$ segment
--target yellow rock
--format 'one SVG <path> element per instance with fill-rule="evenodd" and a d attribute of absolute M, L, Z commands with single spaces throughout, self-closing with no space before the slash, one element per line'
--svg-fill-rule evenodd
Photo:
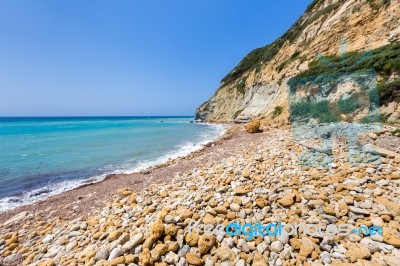
<path fill-rule="evenodd" d="M 206 254 L 215 244 L 215 240 L 216 240 L 215 236 L 211 235 L 209 236 L 204 234 L 199 238 L 198 245 L 199 250 L 201 254 Z"/>
<path fill-rule="evenodd" d="M 16 235 L 12 235 L 7 241 L 6 239 L 6 246 L 9 246 L 10 245 L 18 242 L 18 237 Z"/>
<path fill-rule="evenodd" d="M 84 251 L 80 254 L 78 258 L 78 262 L 83 263 L 87 262 L 89 260 L 93 257 L 95 256 L 96 252 L 93 250 L 87 250 L 89 251 Z"/>
<path fill-rule="evenodd" d="M 157 240 L 157 238 L 153 235 L 151 235 L 147 238 L 146 238 L 145 242 L 143 244 L 143 249 L 147 249 L 146 248 L 150 249 Z"/>
<path fill-rule="evenodd" d="M 262 198 L 257 198 L 256 201 L 256 205 L 260 208 L 262 209 L 263 208 L 266 206 L 265 200 Z"/>
<path fill-rule="evenodd" d="M 153 261 L 151 257 L 150 250 L 148 248 L 144 248 L 142 252 L 139 256 L 140 265 L 143 266 L 149 266 L 153 265 Z"/>
<path fill-rule="evenodd" d="M 28 255 L 22 263 L 23 266 L 25 266 L 31 264 L 31 263 L 33 260 L 35 256 L 36 255 L 32 253 Z"/>
<path fill-rule="evenodd" d="M 311 254 L 314 249 L 314 245 L 312 241 L 308 238 L 307 237 L 303 237 L 301 241 L 301 245 L 299 253 L 299 255 L 303 257 L 307 257 Z"/>
<path fill-rule="evenodd" d="M 399 233 L 389 228 L 383 228 L 383 239 L 385 243 L 392 245 L 398 248 L 400 248 L 400 238 Z"/>
<path fill-rule="evenodd" d="M 111 232 L 107 238 L 108 241 L 110 242 L 114 241 L 120 237 L 122 233 L 122 231 L 120 230 L 116 230 L 112 232 Z"/>
<path fill-rule="evenodd" d="M 163 255 L 168 251 L 168 249 L 167 245 L 163 244 L 157 244 L 155 247 L 150 253 L 153 261 L 156 261 Z"/>
<path fill-rule="evenodd" d="M 134 263 L 135 261 L 135 256 L 133 254 L 129 254 L 125 256 L 125 263 L 127 264 Z"/>
<path fill-rule="evenodd" d="M 188 245 L 193 247 L 196 246 L 197 246 L 197 244 L 199 240 L 199 239 L 198 235 L 194 232 L 192 232 L 188 233 L 185 237 L 185 240 Z"/>
<path fill-rule="evenodd" d="M 243 177 L 248 178 L 250 177 L 250 173 L 249 169 L 245 168 L 244 170 L 243 168 L 242 175 Z"/>
<path fill-rule="evenodd" d="M 294 199 L 295 195 L 293 194 L 288 194 L 279 200 L 278 201 L 279 204 L 285 207 L 288 207 L 294 204 Z"/>
<path fill-rule="evenodd" d="M 106 262 L 106 265 L 109 266 L 116 266 L 120 264 L 124 264 L 125 262 L 125 257 L 123 256 L 119 256 L 121 257 L 118 257 Z"/>
<path fill-rule="evenodd" d="M 251 265 L 256 266 L 268 266 L 268 265 L 264 257 L 261 253 L 257 252 L 254 256 L 253 260 L 253 264 Z"/>
<path fill-rule="evenodd" d="M 351 262 L 357 262 L 357 260 L 362 259 L 367 259 L 371 257 L 371 254 L 368 248 L 361 244 L 355 243 L 347 243 L 345 245 L 347 249 L 346 253 L 345 251 L 345 256 L 349 258 Z"/>
<path fill-rule="evenodd" d="M 158 239 L 163 235 L 165 228 L 163 222 L 161 220 L 157 220 L 153 225 L 150 230 L 151 234 L 153 235 Z"/>
<path fill-rule="evenodd" d="M 168 251 L 172 251 L 174 252 L 179 250 L 179 246 L 178 242 L 170 241 L 169 241 L 167 245 L 168 247 Z"/>
<path fill-rule="evenodd" d="M 196 266 L 200 266 L 203 265 L 203 261 L 194 254 L 189 252 L 189 253 L 186 254 L 186 259 L 188 263 Z"/>
<path fill-rule="evenodd" d="M 256 119 L 249 122 L 249 123 L 245 125 L 245 130 L 249 133 L 257 133 L 263 131 L 260 128 L 260 120 Z"/>
<path fill-rule="evenodd" d="M 47 259 L 42 261 L 41 261 L 36 265 L 41 266 L 54 266 L 55 264 L 53 259 Z"/>
<path fill-rule="evenodd" d="M 170 236 L 174 236 L 176 235 L 178 230 L 176 226 L 173 224 L 168 224 L 165 228 L 165 234 Z"/>

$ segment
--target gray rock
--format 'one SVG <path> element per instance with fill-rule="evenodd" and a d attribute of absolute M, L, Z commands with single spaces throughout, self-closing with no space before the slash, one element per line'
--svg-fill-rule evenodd
<path fill-rule="evenodd" d="M 358 208 L 353 206 L 349 206 L 349 208 L 353 213 L 357 214 L 368 215 L 370 214 L 369 211 L 368 211 L 364 209 Z"/>
<path fill-rule="evenodd" d="M 236 266 L 246 266 L 246 262 L 242 259 L 240 259 L 240 261 L 239 259 L 235 265 Z"/>
<path fill-rule="evenodd" d="M 185 256 L 190 250 L 190 246 L 189 245 L 185 245 L 181 247 L 178 252 L 178 255 L 181 257 Z"/>
<path fill-rule="evenodd" d="M 113 249 L 110 254 L 108 260 L 111 260 L 120 256 L 123 255 L 124 252 L 122 251 L 121 247 L 117 247 Z"/>
<path fill-rule="evenodd" d="M 238 204 L 234 203 L 232 203 L 231 205 L 230 203 L 230 208 L 232 211 L 239 212 L 240 210 L 240 206 Z"/>
<path fill-rule="evenodd" d="M 267 250 L 268 246 L 265 242 L 261 242 L 261 243 L 257 245 L 257 251 L 261 253 L 264 253 L 265 250 Z"/>
<path fill-rule="evenodd" d="M 170 253 L 169 251 L 165 257 L 165 261 L 166 263 L 174 265 L 178 263 L 179 261 L 179 256 L 173 252 L 171 250 Z"/>
<path fill-rule="evenodd" d="M 322 241 L 320 245 L 320 247 L 322 250 L 330 252 L 332 249 L 336 244 L 336 243 L 333 238 L 332 236 L 325 236 Z"/>
<path fill-rule="evenodd" d="M 275 241 L 271 243 L 270 247 L 270 251 L 278 253 L 279 252 L 283 250 L 283 246 L 282 242 L 278 241 Z"/>
<path fill-rule="evenodd" d="M 382 251 L 385 253 L 391 253 L 394 248 L 394 246 L 383 243 L 378 242 L 368 238 L 363 238 L 360 242 L 361 244 L 365 246 L 369 249 L 371 253 Z"/>
<path fill-rule="evenodd" d="M 139 233 L 134 236 L 122 246 L 122 251 L 125 252 L 134 248 L 138 245 L 142 243 L 144 240 L 144 235 Z"/>
<path fill-rule="evenodd" d="M 95 257 L 96 261 L 102 260 L 106 260 L 109 256 L 109 251 L 106 246 L 102 246 L 96 253 Z"/>
<path fill-rule="evenodd" d="M 215 263 L 214 259 L 210 256 L 206 258 L 204 262 L 204 265 L 207 266 L 214 266 L 215 264 Z"/>
<path fill-rule="evenodd" d="M 330 264 L 332 260 L 331 261 L 331 257 L 330 255 L 327 251 L 323 251 L 320 255 L 320 257 L 323 263 L 326 264 Z"/>
<path fill-rule="evenodd" d="M 237 246 L 237 248 L 241 251 L 248 253 L 250 250 L 250 249 L 249 245 L 245 239 L 239 239 Z"/>

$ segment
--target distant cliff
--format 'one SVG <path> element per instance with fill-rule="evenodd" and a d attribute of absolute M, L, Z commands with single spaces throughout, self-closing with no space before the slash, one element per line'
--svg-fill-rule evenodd
<path fill-rule="evenodd" d="M 316 67 L 321 64 L 317 59 L 317 55 L 330 56 L 334 61 L 340 52 L 340 44 L 345 40 L 347 52 L 353 52 L 372 51 L 375 57 L 380 63 L 376 65 L 370 61 L 368 67 L 374 68 L 378 74 L 379 95 L 381 99 L 381 112 L 384 118 L 390 121 L 400 121 L 400 0 L 314 0 L 308 7 L 306 11 L 286 33 L 272 43 L 264 47 L 253 50 L 227 75 L 222 79 L 221 84 L 213 96 L 196 110 L 196 118 L 212 122 L 227 122 L 239 119 L 249 119 L 257 117 L 276 125 L 287 123 L 289 115 L 288 100 L 288 81 L 292 78 L 311 71 L 320 73 Z"/>

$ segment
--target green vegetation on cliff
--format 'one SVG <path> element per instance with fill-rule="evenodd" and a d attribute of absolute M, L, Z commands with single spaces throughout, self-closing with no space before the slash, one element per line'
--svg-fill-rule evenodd
<path fill-rule="evenodd" d="M 390 44 L 367 52 L 350 52 L 340 56 L 333 55 L 325 57 L 321 57 L 309 63 L 309 69 L 302 72 L 293 78 L 289 80 L 288 84 L 291 89 L 292 94 L 298 86 L 310 82 L 322 84 L 325 82 L 328 83 L 337 78 L 344 73 L 349 73 L 374 70 L 382 79 L 378 84 L 378 89 L 380 101 L 384 103 L 388 101 L 399 99 L 398 93 L 400 90 L 400 78 L 390 82 L 387 82 L 390 76 L 394 73 L 400 73 L 400 44 Z"/>
<path fill-rule="evenodd" d="M 261 65 L 272 60 L 286 42 L 288 41 L 291 43 L 295 41 L 300 35 L 307 26 L 318 19 L 322 17 L 327 17 L 330 13 L 338 8 L 345 0 L 340 0 L 337 2 L 326 7 L 321 9 L 310 16 L 310 13 L 315 7 L 324 2 L 324 0 L 314 0 L 309 6 L 305 14 L 295 22 L 295 23 L 287 32 L 272 43 L 261 48 L 258 48 L 252 51 L 242 59 L 242 60 L 231 72 L 222 79 L 221 84 L 228 84 L 234 81 L 240 77 L 246 72 L 254 69 L 259 70 Z"/>

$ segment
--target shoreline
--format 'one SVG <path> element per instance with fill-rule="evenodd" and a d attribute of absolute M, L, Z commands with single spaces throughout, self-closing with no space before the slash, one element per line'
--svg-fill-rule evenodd
<path fill-rule="evenodd" d="M 339 140 L 333 147 L 334 161 L 329 168 L 318 168 L 301 165 L 305 158 L 310 162 L 325 160 L 325 154 L 312 151 L 297 143 L 288 129 L 272 129 L 262 133 L 250 134 L 244 131 L 242 127 L 233 127 L 219 140 L 198 152 L 155 169 L 148 173 L 111 176 L 103 182 L 81 188 L 53 197 L 42 203 L 30 206 L 0 226 L 1 265 L 94 265 L 98 266 L 137 265 L 147 266 L 160 265 L 203 265 L 207 266 L 228 265 L 345 265 L 356 262 L 367 265 L 400 265 L 400 205 L 398 198 L 400 187 L 400 155 L 389 151 L 379 161 L 368 162 L 374 152 L 362 151 L 357 155 L 360 162 L 351 164 L 348 160 L 345 141 Z M 320 224 L 326 228 L 345 224 L 350 227 L 343 236 L 330 233 L 320 235 L 301 233 L 286 235 L 270 235 L 246 239 L 247 235 L 218 234 L 210 236 L 202 232 L 197 235 L 190 230 L 193 219 L 199 225 L 260 224 L 264 225 L 277 223 L 311 225 Z M 384 143 L 392 147 L 393 141 L 390 127 L 382 131 L 369 134 L 362 138 L 370 145 Z M 364 225 L 368 230 L 379 227 L 382 234 L 358 235 L 353 229 L 359 230 Z M 305 152 L 310 156 L 300 157 Z"/>
<path fill-rule="evenodd" d="M 244 132 L 240 126 L 234 125 L 227 125 L 226 130 L 218 137 L 214 140 L 206 143 L 200 148 L 185 155 L 159 163 L 131 173 L 115 173 L 107 174 L 102 180 L 95 182 L 81 185 L 75 188 L 56 194 L 50 196 L 32 203 L 16 207 L 12 209 L 0 212 L 0 225 L 18 213 L 25 212 L 41 214 L 41 212 L 49 211 L 52 216 L 64 216 L 66 211 L 69 214 L 84 215 L 94 209 L 104 207 L 106 203 L 112 201 L 112 196 L 116 194 L 118 189 L 129 187 L 135 187 L 135 192 L 139 192 L 157 182 L 162 182 L 171 180 L 178 173 L 199 165 L 198 161 L 203 156 L 208 157 L 207 153 L 211 153 L 222 146 L 226 140 L 234 138 Z M 166 177 L 160 177 L 161 174 L 166 174 Z M 182 167 L 178 164 L 184 164 Z"/>

